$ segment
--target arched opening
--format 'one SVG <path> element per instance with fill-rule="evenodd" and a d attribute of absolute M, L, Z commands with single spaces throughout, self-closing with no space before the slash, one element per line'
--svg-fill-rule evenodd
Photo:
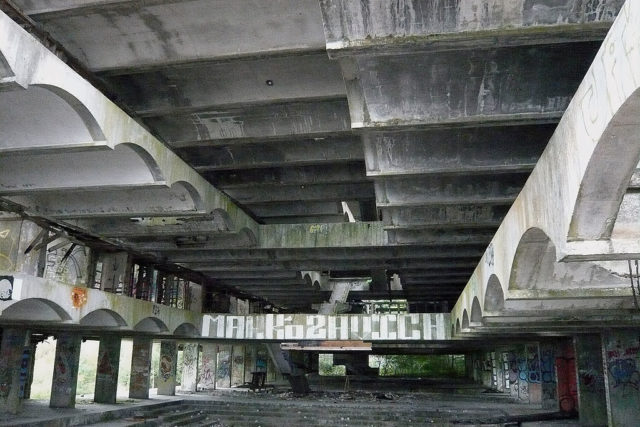
<path fill-rule="evenodd" d="M 84 326 L 100 327 L 105 328 L 116 328 L 127 327 L 126 321 L 116 312 L 108 309 L 101 309 L 90 312 L 80 320 L 80 324 Z"/>
<path fill-rule="evenodd" d="M 28 298 L 30 299 L 20 300 L 3 310 L 0 318 L 4 320 L 18 320 L 24 322 L 62 322 L 71 320 L 71 316 L 60 306 L 54 302 L 46 299 L 34 298 Z"/>
<path fill-rule="evenodd" d="M 502 311 L 504 308 L 505 299 L 503 290 L 500 282 L 496 275 L 491 275 L 488 281 L 485 293 L 484 302 L 484 311 L 493 313 Z"/>
<path fill-rule="evenodd" d="M 455 330 L 456 334 L 459 334 L 461 330 L 460 323 L 460 319 L 458 318 L 456 319 Z"/>
<path fill-rule="evenodd" d="M 609 121 L 601 135 L 598 135 L 598 142 L 591 155 L 582 180 L 574 208 L 567 238 L 569 241 L 582 240 L 600 240 L 610 238 L 622 201 L 630 180 L 640 160 L 640 88 L 636 87 L 623 102 Z M 596 111 L 602 107 L 592 105 Z M 616 166 L 611 168 L 613 158 Z"/>
<path fill-rule="evenodd" d="M 568 288 L 591 287 L 595 285 L 618 286 L 625 286 L 629 283 L 622 273 L 617 272 L 618 266 L 615 262 L 607 266 L 589 262 L 557 262 L 555 247 L 547 235 L 538 228 L 531 228 L 525 232 L 521 239 L 515 254 L 509 281 L 509 290 L 544 289 L 563 289 Z"/>
<path fill-rule="evenodd" d="M 471 323 L 477 324 L 481 324 L 482 320 L 482 310 L 478 299 L 476 295 L 473 300 L 470 319 Z"/>
<path fill-rule="evenodd" d="M 218 208 L 213 210 L 212 215 L 213 213 L 213 222 L 215 227 L 221 232 L 225 231 L 229 231 L 233 230 L 233 223 L 230 216 L 226 210 Z"/>
<path fill-rule="evenodd" d="M 200 334 L 197 327 L 190 323 L 183 323 L 177 327 L 174 331 L 173 334 L 178 336 L 191 337 L 198 337 L 201 335 Z"/>
<path fill-rule="evenodd" d="M 199 193 L 192 184 L 185 181 L 177 181 L 171 185 L 172 192 L 179 194 L 188 194 L 189 198 L 192 203 L 193 209 L 200 211 L 204 209 L 202 199 Z"/>
<path fill-rule="evenodd" d="M 161 333 L 168 332 L 168 327 L 160 319 L 153 317 L 148 317 L 143 319 L 134 326 L 133 330 L 140 332 L 157 333 Z"/>
<path fill-rule="evenodd" d="M 77 146 L 81 147 L 94 146 L 99 142 L 106 146 L 105 137 L 96 120 L 82 103 L 66 91 L 52 86 L 42 86 L 32 85 L 27 90 L 0 91 L 0 103 L 13 107 L 0 109 L 0 151 L 8 152 L 26 150 L 36 148 L 48 149 L 62 147 Z"/>
<path fill-rule="evenodd" d="M 464 309 L 463 313 L 462 322 L 461 326 L 463 331 L 469 329 L 469 318 L 468 313 L 466 309 Z"/>

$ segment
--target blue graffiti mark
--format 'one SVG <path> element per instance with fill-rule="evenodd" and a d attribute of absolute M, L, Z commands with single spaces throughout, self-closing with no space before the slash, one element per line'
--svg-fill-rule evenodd
<path fill-rule="evenodd" d="M 608 363 L 608 370 L 615 383 L 612 387 L 616 388 L 622 385 L 623 387 L 630 386 L 637 390 L 639 389 L 640 383 L 640 373 L 637 368 L 636 360 L 632 358 L 626 358 L 624 359 L 617 359 Z"/>

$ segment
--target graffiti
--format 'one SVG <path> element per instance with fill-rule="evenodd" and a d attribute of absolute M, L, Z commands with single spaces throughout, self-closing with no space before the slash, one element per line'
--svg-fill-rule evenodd
<path fill-rule="evenodd" d="M 154 316 L 159 316 L 160 314 L 160 306 L 156 304 L 155 303 L 152 307 L 152 312 Z"/>
<path fill-rule="evenodd" d="M 552 350 L 543 350 L 541 353 L 540 366 L 541 382 L 546 384 L 555 382 L 554 355 Z"/>
<path fill-rule="evenodd" d="M 540 372 L 540 363 L 537 349 L 538 348 L 534 347 L 527 348 L 526 374 L 526 381 L 529 383 L 541 383 Z"/>
<path fill-rule="evenodd" d="M 197 350 L 198 352 L 197 344 L 185 344 L 183 354 L 183 373 L 192 374 L 196 373 L 197 355 Z"/>
<path fill-rule="evenodd" d="M 71 297 L 72 303 L 74 308 L 80 308 L 86 304 L 87 300 L 87 292 L 86 288 L 78 287 L 74 287 L 71 293 Z"/>
<path fill-rule="evenodd" d="M 12 300 L 14 279 L 13 276 L 0 276 L 0 301 L 7 301 Z"/>
<path fill-rule="evenodd" d="M 229 339 L 324 340 L 364 340 L 369 341 L 392 340 L 425 340 L 448 339 L 450 331 L 449 326 L 450 315 L 443 313 L 412 313 L 410 314 L 369 314 L 347 315 L 301 315 L 297 316 L 281 314 L 247 315 L 211 315 L 207 314 L 203 316 L 202 335 L 209 338 Z"/>
<path fill-rule="evenodd" d="M 614 380 L 613 389 L 623 385 L 623 389 L 629 386 L 638 391 L 640 384 L 640 373 L 637 368 L 636 358 L 620 358 L 612 361 L 608 363 L 608 367 L 609 373 Z"/>
<path fill-rule="evenodd" d="M 208 356 L 203 356 L 202 363 L 201 381 L 205 386 L 209 386 L 214 384 L 213 372 L 212 367 L 214 363 L 213 359 Z"/>
<path fill-rule="evenodd" d="M 164 354 L 161 356 L 159 372 L 162 379 L 166 382 L 172 377 L 173 373 L 173 358 L 168 354 Z"/>
<path fill-rule="evenodd" d="M 108 351 L 104 351 L 100 356 L 98 365 L 97 370 L 97 374 L 100 375 L 110 376 L 113 375 L 113 369 L 109 355 Z"/>
<path fill-rule="evenodd" d="M 601 374 L 595 369 L 592 368 L 588 369 L 579 369 L 579 379 L 580 383 L 587 391 L 594 392 L 604 390 L 604 385 L 601 379 Z"/>
<path fill-rule="evenodd" d="M 0 361 L 0 398 L 6 401 L 6 400 L 10 393 L 12 384 L 12 369 L 8 366 L 6 366 L 8 363 L 7 355 L 3 354 L 2 361 Z"/>
<path fill-rule="evenodd" d="M 9 228 L 6 228 L 0 231 L 0 270 L 14 270 L 16 259 L 18 242 L 15 236 L 19 235 L 21 224 L 20 220 L 19 221 L 11 222 L 0 223 Z"/>
<path fill-rule="evenodd" d="M 69 284 L 80 284 L 84 282 L 84 274 L 87 269 L 87 256 L 85 248 L 79 246 L 75 246 L 70 254 L 67 254 L 69 247 L 60 248 L 47 253 L 47 257 L 44 277 Z"/>
<path fill-rule="evenodd" d="M 325 224 L 316 224 L 309 226 L 309 233 L 314 234 L 327 234 L 328 232 L 328 226 Z"/>

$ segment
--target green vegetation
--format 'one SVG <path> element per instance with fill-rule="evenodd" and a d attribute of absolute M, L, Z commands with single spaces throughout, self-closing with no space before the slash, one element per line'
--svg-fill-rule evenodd
<path fill-rule="evenodd" d="M 465 373 L 465 360 L 463 355 L 386 355 L 384 356 L 370 356 L 369 361 L 369 366 L 379 368 L 379 375 L 384 376 L 420 377 L 439 378 L 463 377 Z"/>
<path fill-rule="evenodd" d="M 346 367 L 343 365 L 333 365 L 333 354 L 319 354 L 319 375 L 324 376 L 346 376 Z"/>

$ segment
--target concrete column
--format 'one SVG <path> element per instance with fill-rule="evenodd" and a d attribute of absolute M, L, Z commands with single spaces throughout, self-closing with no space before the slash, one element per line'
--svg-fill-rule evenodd
<path fill-rule="evenodd" d="M 231 360 L 232 364 L 231 369 L 231 383 L 232 387 L 237 386 L 244 384 L 244 374 L 245 370 L 244 355 L 244 345 L 232 345 L 232 355 Z"/>
<path fill-rule="evenodd" d="M 601 343 L 601 336 L 594 334 L 576 336 L 574 340 L 577 369 L 577 379 L 579 416 L 581 425 L 603 425 L 607 424 L 607 417 L 606 398 Z"/>
<path fill-rule="evenodd" d="M 521 381 L 525 381 L 528 385 L 528 398 L 530 403 L 540 404 L 542 401 L 542 391 L 539 348 L 538 343 L 533 343 L 525 345 L 525 353 L 526 361 L 524 366 L 526 370 L 526 376 L 521 375 Z"/>
<path fill-rule="evenodd" d="M 198 343 L 185 343 L 183 346 L 183 363 L 182 376 L 181 391 L 186 392 L 195 393 L 197 389 L 198 363 L 199 355 Z"/>
<path fill-rule="evenodd" d="M 120 355 L 121 343 L 121 338 L 117 336 L 107 336 L 101 337 L 99 346 L 95 387 L 94 398 L 94 402 L 99 403 L 116 403 L 117 390 L 118 386 L 118 376 Z"/>
<path fill-rule="evenodd" d="M 28 344 L 30 336 L 30 332 L 26 330 L 9 328 L 2 329 L 2 340 L 0 346 L 0 410 L 15 414 L 19 412 L 21 408 L 22 399 L 21 390 L 21 376 L 23 361 L 24 349 Z"/>
<path fill-rule="evenodd" d="M 626 426 L 637 426 L 640 420 L 640 333 L 637 329 L 633 330 L 627 329 L 616 329 L 614 330 L 605 330 L 602 335 L 603 355 L 604 359 L 606 400 L 608 425 L 613 427 Z"/>
<path fill-rule="evenodd" d="M 216 388 L 217 355 L 218 355 L 218 344 L 204 343 L 202 345 L 202 357 L 200 381 L 200 386 L 204 389 L 212 390 Z"/>
<path fill-rule="evenodd" d="M 575 349 L 573 344 L 573 340 L 566 340 L 559 343 L 555 359 L 557 386 L 558 403 L 559 407 L 562 412 L 573 412 L 578 410 L 577 384 L 577 380 L 576 376 L 577 372 L 575 358 Z"/>
<path fill-rule="evenodd" d="M 160 359 L 158 368 L 157 383 L 157 394 L 175 396 L 177 363 L 177 342 L 169 340 L 162 340 L 160 346 Z"/>
<path fill-rule="evenodd" d="M 229 345 L 221 345 L 218 347 L 217 358 L 216 383 L 216 388 L 227 388 L 231 385 L 230 381 L 231 349 Z"/>
<path fill-rule="evenodd" d="M 555 411 L 559 410 L 557 392 L 556 369 L 555 361 L 556 359 L 556 353 L 558 352 L 557 343 L 543 342 L 545 343 L 540 343 L 540 359 L 541 401 L 543 409 L 547 409 Z"/>
<path fill-rule="evenodd" d="M 129 391 L 129 398 L 148 399 L 149 397 L 150 377 L 152 345 L 152 339 L 145 337 L 137 337 L 133 339 L 133 344 L 131 368 Z"/>
<path fill-rule="evenodd" d="M 51 394 L 49 407 L 54 408 L 75 408 L 77 380 L 79 364 L 82 336 L 76 333 L 61 333 L 57 338 Z"/>

